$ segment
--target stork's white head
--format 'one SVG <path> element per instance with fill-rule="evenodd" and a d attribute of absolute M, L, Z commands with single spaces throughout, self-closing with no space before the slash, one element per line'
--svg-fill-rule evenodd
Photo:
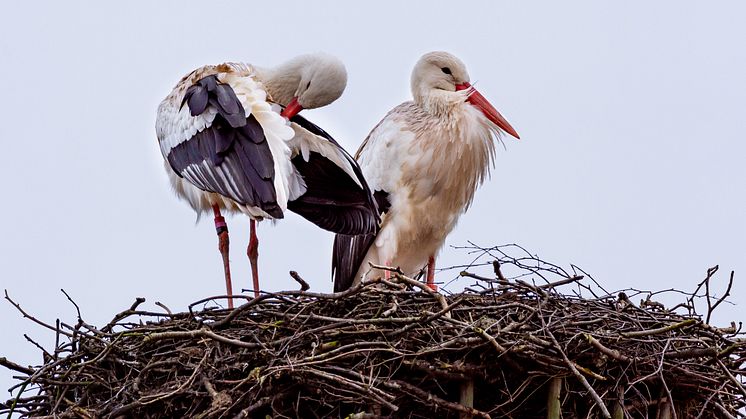
<path fill-rule="evenodd" d="M 413 70 L 411 78 L 411 86 L 414 99 L 418 102 L 425 102 L 430 96 L 439 94 L 441 91 L 452 92 L 456 92 L 456 85 L 470 82 L 468 73 L 465 66 L 461 60 L 449 53 L 440 51 L 426 53 L 418 61 Z M 452 100 L 459 100 L 456 96 L 451 96 Z"/>
<path fill-rule="evenodd" d="M 447 108 L 455 104 L 467 102 L 481 110 L 488 119 L 515 138 L 519 138 L 518 134 L 507 121 L 476 89 L 471 86 L 469 75 L 463 62 L 452 54 L 441 51 L 426 53 L 418 61 L 413 70 L 411 78 L 411 87 L 414 101 L 426 107 Z"/>
<path fill-rule="evenodd" d="M 267 71 L 262 74 L 262 80 L 274 101 L 286 107 L 282 114 L 289 119 L 303 109 L 311 109 L 325 106 L 333 102 L 341 96 L 346 86 L 347 80 L 347 74 L 344 64 L 337 58 L 325 53 L 313 53 L 296 57 L 283 64 Z"/>

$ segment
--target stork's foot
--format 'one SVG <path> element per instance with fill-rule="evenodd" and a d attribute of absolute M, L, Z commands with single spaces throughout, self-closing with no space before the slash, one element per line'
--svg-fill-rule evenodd
<path fill-rule="evenodd" d="M 432 290 L 438 292 L 438 286 L 434 283 L 435 267 L 435 261 L 434 256 L 431 256 L 428 261 L 427 270 L 426 285 Z"/>

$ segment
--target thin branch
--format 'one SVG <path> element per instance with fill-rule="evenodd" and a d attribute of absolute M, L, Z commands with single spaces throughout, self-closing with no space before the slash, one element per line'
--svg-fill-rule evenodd
<path fill-rule="evenodd" d="M 646 330 L 625 332 L 621 333 L 621 335 L 628 338 L 637 337 L 641 337 L 665 333 L 692 325 L 698 322 L 696 319 L 689 319 L 673 324 L 664 327 Z"/>
<path fill-rule="evenodd" d="M 289 275 L 297 282 L 299 283 L 301 287 L 301 291 L 306 291 L 310 289 L 310 285 L 295 271 L 290 270 L 292 271 L 289 271 Z"/>
<path fill-rule="evenodd" d="M 23 316 L 23 317 L 28 319 L 39 325 L 52 331 L 57 332 L 59 329 L 55 327 L 41 321 L 25 312 L 18 303 L 17 303 L 10 298 L 6 289 L 4 291 L 5 295 L 5 299 L 11 303 Z M 71 338 L 74 336 L 68 332 L 59 331 L 59 333 Z"/>
<path fill-rule="evenodd" d="M 605 405 L 603 401 L 586 379 L 578 370 L 575 365 L 567 356 L 559 343 L 550 330 L 546 329 L 546 333 L 550 338 L 555 348 L 560 354 L 565 363 L 572 373 L 577 378 L 590 394 L 596 405 L 601 411 L 605 418 L 610 419 L 611 415 Z"/>
<path fill-rule="evenodd" d="M 0 365 L 8 369 L 23 373 L 29 375 L 33 374 L 34 372 L 33 368 L 24 367 L 20 365 L 8 360 L 4 357 L 0 357 Z"/>

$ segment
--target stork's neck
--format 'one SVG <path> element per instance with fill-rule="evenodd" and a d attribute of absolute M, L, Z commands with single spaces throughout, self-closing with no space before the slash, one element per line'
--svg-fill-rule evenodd
<path fill-rule="evenodd" d="M 449 118 L 465 104 L 465 96 L 461 93 L 457 92 L 453 92 L 437 89 L 427 89 L 429 90 L 413 91 L 414 102 L 429 114 L 439 118 Z"/>
<path fill-rule="evenodd" d="M 273 101 L 285 106 L 289 103 L 296 94 L 302 78 L 304 69 L 309 65 L 305 57 L 301 56 L 291 60 L 273 68 L 256 68 L 257 79 L 263 84 L 267 92 Z"/>

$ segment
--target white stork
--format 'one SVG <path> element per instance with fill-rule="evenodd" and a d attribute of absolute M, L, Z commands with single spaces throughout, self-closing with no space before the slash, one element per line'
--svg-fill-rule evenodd
<path fill-rule="evenodd" d="M 433 52 L 423 55 L 415 66 L 411 78 L 413 101 L 405 102 L 391 110 L 371 132 L 358 150 L 356 157 L 383 213 L 380 229 L 377 233 L 353 236 L 337 234 L 335 238 L 332 263 L 335 291 L 341 291 L 360 282 L 370 271 L 369 263 L 397 267 L 410 276 L 418 275 L 427 265 L 427 284 L 434 290 L 434 264 L 435 256 L 456 224 L 460 215 L 468 209 L 477 188 L 488 174 L 494 155 L 494 139 L 499 139 L 502 130 L 519 139 L 518 134 L 491 104 L 469 84 L 470 78 L 464 65 L 457 57 L 445 52 Z"/>
<path fill-rule="evenodd" d="M 375 231 L 380 219 L 371 193 L 355 160 L 324 131 L 296 113 L 303 109 L 325 106 L 340 97 L 346 85 L 346 69 L 339 60 L 326 54 L 310 54 L 297 57 L 275 68 L 267 69 L 241 63 L 229 63 L 201 67 L 184 76 L 158 107 L 156 130 L 167 173 L 177 195 L 188 202 L 199 216 L 204 212 L 213 211 L 224 268 L 227 293 L 233 295 L 228 255 L 229 245 L 227 226 L 221 212 L 244 213 L 251 218 L 251 236 L 247 252 L 251 263 L 254 294 L 259 294 L 257 262 L 258 250 L 255 221 L 265 219 L 282 219 L 288 208 L 322 228 L 341 234 L 363 234 Z M 234 305 L 229 297 L 229 308 Z"/>

